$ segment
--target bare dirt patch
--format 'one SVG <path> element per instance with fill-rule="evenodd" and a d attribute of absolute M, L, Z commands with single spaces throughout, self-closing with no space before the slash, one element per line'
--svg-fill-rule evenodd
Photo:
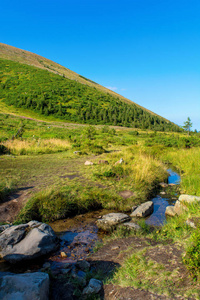
<path fill-rule="evenodd" d="M 193 285 L 192 281 L 186 268 L 182 262 L 182 250 L 177 246 L 173 244 L 167 245 L 146 238 L 136 237 L 129 237 L 111 241 L 104 246 L 96 253 L 92 254 L 89 260 L 90 262 L 97 272 L 103 273 L 104 278 L 108 279 L 108 283 L 104 285 L 104 290 L 102 295 L 102 299 L 120 300 L 131 299 L 170 299 L 197 299 L 194 297 L 181 296 L 180 290 L 187 291 L 187 288 L 191 288 Z M 145 290 L 132 287 L 124 287 L 110 283 L 109 284 L 109 279 L 112 279 L 113 274 L 119 267 L 123 265 L 123 261 L 133 253 L 136 253 L 142 249 L 146 249 L 145 256 L 147 260 L 152 260 L 156 263 L 163 264 L 164 270 L 169 271 L 177 270 L 179 279 L 177 283 L 174 281 L 171 287 L 171 296 L 156 293 L 152 290 Z"/>
<path fill-rule="evenodd" d="M 135 193 L 131 191 L 127 190 L 119 192 L 119 195 L 123 197 L 125 199 L 127 199 L 133 196 L 135 196 Z"/>

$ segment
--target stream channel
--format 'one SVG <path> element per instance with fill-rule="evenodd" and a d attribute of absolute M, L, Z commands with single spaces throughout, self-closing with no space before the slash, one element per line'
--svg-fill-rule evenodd
<path fill-rule="evenodd" d="M 56 270 L 62 269 L 66 263 L 74 263 L 78 260 L 86 259 L 92 252 L 97 242 L 101 242 L 106 233 L 99 232 L 96 223 L 97 219 L 101 216 L 113 212 L 109 210 L 103 210 L 95 211 L 75 216 L 76 217 L 56 221 L 49 224 L 61 240 L 61 245 L 59 250 L 44 260 L 44 258 L 34 262 L 24 263 L 19 266 L 12 266 L 4 261 L 0 260 L 0 271 L 10 271 L 16 273 L 24 272 L 28 270 L 33 271 L 40 269 L 45 262 L 51 263 L 51 270 L 56 272 Z M 150 216 L 146 218 L 146 223 L 153 226 L 161 226 L 166 221 L 165 212 L 167 206 L 174 204 L 178 196 L 174 190 L 174 186 L 180 184 L 180 176 L 175 172 L 168 168 L 169 177 L 168 178 L 168 185 L 166 188 L 162 188 L 157 196 L 151 200 L 154 202 L 154 211 Z"/>

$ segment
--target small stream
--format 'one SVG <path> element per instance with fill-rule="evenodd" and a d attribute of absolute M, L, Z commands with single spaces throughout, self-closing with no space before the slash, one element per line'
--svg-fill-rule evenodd
<path fill-rule="evenodd" d="M 45 260 L 41 258 L 34 262 L 24 263 L 17 267 L 9 265 L 4 261 L 0 259 L 0 271 L 10 271 L 16 273 L 24 272 L 28 269 L 34 271 L 36 271 L 41 268 L 44 262 L 51 262 L 51 269 L 55 271 L 63 268 L 64 265 L 68 263 L 74 263 L 78 260 L 85 259 L 92 253 L 96 243 L 102 241 L 103 237 L 105 237 L 105 233 L 99 232 L 96 223 L 97 219 L 106 214 L 113 212 L 114 211 L 102 210 L 86 213 L 82 215 L 78 215 L 72 218 L 56 221 L 49 224 L 60 238 L 61 240 L 61 246 L 58 251 L 45 259 Z M 160 192 L 156 197 L 151 200 L 154 202 L 154 212 L 146 219 L 146 223 L 155 226 L 161 226 L 166 221 L 165 212 L 167 206 L 174 204 L 178 197 L 173 186 L 180 184 L 180 176 L 175 172 L 170 169 L 168 171 L 169 175 L 168 180 L 168 187 L 161 188 Z"/>
<path fill-rule="evenodd" d="M 170 193 L 173 191 L 171 191 L 173 186 L 176 185 L 180 184 L 180 176 L 175 172 L 170 169 L 168 169 L 169 176 L 168 179 L 168 183 L 169 187 L 167 188 L 162 188 L 159 195 L 158 195 L 154 198 L 152 200 L 154 204 L 154 211 L 146 220 L 147 225 L 159 226 L 163 225 L 166 221 L 165 211 L 167 206 L 174 204 L 178 198 L 178 196 L 175 192 L 175 194 Z"/>

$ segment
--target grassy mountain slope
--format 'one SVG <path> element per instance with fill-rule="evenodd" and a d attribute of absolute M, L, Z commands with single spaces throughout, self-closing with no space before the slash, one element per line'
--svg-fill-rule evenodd
<path fill-rule="evenodd" d="M 147 128 L 158 130 L 178 130 L 178 126 L 141 107 L 129 100 L 91 81 L 49 60 L 35 54 L 2 44 L 0 44 L 0 57 L 4 58 L 0 60 L 0 78 L 1 82 L 0 89 L 0 98 L 8 105 L 13 105 L 16 107 L 31 110 L 46 116 L 52 116 L 69 121 L 76 122 L 94 124 L 103 124 L 127 126 L 146 129 Z"/>

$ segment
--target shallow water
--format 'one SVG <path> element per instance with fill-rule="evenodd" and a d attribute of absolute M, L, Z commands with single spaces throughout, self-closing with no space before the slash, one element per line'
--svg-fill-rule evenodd
<path fill-rule="evenodd" d="M 168 187 L 167 191 L 166 193 L 166 188 L 162 188 L 161 193 L 154 198 L 152 200 L 154 204 L 154 210 L 152 214 L 145 220 L 148 225 L 159 226 L 163 225 L 166 221 L 165 211 L 167 206 L 174 204 L 177 199 L 178 198 L 176 194 L 174 195 L 170 193 L 169 188 L 173 189 L 173 187 Z M 177 185 L 180 183 L 180 177 L 177 173 L 170 169 L 168 169 L 169 176 L 168 179 L 168 184 L 172 184 Z M 161 194 L 164 193 L 166 194 Z"/>
<path fill-rule="evenodd" d="M 16 273 L 21 273 L 28 270 L 33 271 L 40 269 L 45 262 L 50 262 L 52 270 L 57 270 L 63 268 L 64 264 L 69 263 L 74 263 L 78 260 L 85 259 L 90 255 L 98 241 L 101 242 L 103 237 L 105 236 L 105 233 L 99 232 L 96 222 L 100 216 L 113 212 L 109 210 L 101 210 L 87 213 L 70 218 L 53 222 L 49 224 L 61 240 L 61 244 L 60 249 L 49 257 L 38 259 L 34 262 L 25 262 L 19 265 L 13 266 L 0 259 L 0 271 L 8 271 Z M 163 224 L 166 220 L 165 214 L 166 206 L 174 204 L 178 196 L 175 194 L 171 194 L 170 189 L 174 189 L 169 187 L 167 189 L 162 187 L 161 193 L 151 200 L 154 202 L 154 212 L 146 219 L 146 223 L 150 225 L 159 226 Z M 176 185 L 180 183 L 180 176 L 175 172 L 170 169 L 169 170 L 168 184 L 172 184 Z M 65 252 L 65 257 L 62 257 L 62 252 Z"/>
<path fill-rule="evenodd" d="M 75 217 L 57 221 L 50 223 L 50 225 L 59 237 L 61 240 L 61 248 L 47 260 L 52 263 L 52 268 L 55 269 L 62 268 L 64 264 L 69 263 L 75 262 L 80 259 L 86 259 L 90 255 L 93 250 L 96 243 L 102 241 L 103 233 L 98 231 L 98 227 L 96 226 L 96 222 L 100 216 L 107 214 L 114 211 L 104 210 L 97 211 L 86 213 L 82 215 L 75 216 Z M 65 252 L 65 257 L 62 257 L 62 252 Z"/>

